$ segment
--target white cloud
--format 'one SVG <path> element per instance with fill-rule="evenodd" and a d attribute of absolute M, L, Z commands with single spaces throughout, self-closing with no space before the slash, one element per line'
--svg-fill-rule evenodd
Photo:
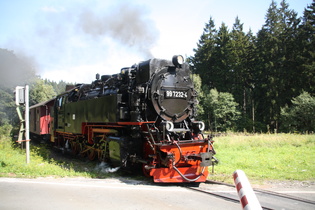
<path fill-rule="evenodd" d="M 45 6 L 41 8 L 41 11 L 46 12 L 53 13 L 57 13 L 65 11 L 65 8 L 63 7 L 57 7 L 49 6 Z"/>

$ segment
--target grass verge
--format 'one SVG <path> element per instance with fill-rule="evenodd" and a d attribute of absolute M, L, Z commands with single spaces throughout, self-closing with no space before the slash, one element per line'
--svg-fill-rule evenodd
<path fill-rule="evenodd" d="M 210 174 L 210 179 L 213 180 L 227 182 L 233 182 L 232 175 L 234 171 L 238 169 L 243 170 L 249 179 L 257 183 L 260 183 L 267 180 L 296 180 L 300 181 L 309 180 L 315 181 L 315 135 L 280 134 L 260 134 L 258 135 L 246 136 L 232 135 L 217 137 L 215 139 L 215 147 L 217 154 L 216 156 L 219 160 L 219 164 L 216 166 L 214 174 Z"/>
<path fill-rule="evenodd" d="M 84 170 L 76 171 L 73 163 L 69 162 L 60 161 L 49 158 L 49 154 L 47 152 L 46 158 L 40 155 L 39 152 L 46 149 L 39 147 L 31 145 L 30 160 L 31 160 L 29 164 L 26 164 L 26 156 L 24 151 L 18 148 L 14 149 L 11 145 L 7 146 L 0 144 L 0 148 L 1 152 L 0 157 L 0 176 L 5 177 L 19 177 L 30 178 L 51 176 L 56 177 L 70 177 L 77 176 L 86 177 L 90 177 L 90 173 L 84 172 Z"/>

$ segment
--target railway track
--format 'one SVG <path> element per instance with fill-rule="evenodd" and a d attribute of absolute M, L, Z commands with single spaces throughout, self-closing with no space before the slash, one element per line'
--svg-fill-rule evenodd
<path fill-rule="evenodd" d="M 254 188 L 254 191 L 260 203 L 262 208 L 267 210 L 272 209 L 315 209 L 315 201 L 303 198 L 281 193 L 265 190 Z M 198 187 L 192 187 L 188 186 L 189 189 L 210 195 L 222 199 L 236 203 L 240 203 L 236 190 L 234 185 L 220 182 L 211 181 L 207 181 L 206 183 Z M 241 208 L 241 203 L 240 206 Z"/>

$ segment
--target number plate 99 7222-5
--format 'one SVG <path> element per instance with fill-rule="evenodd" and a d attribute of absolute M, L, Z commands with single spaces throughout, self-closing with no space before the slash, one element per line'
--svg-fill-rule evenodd
<path fill-rule="evenodd" d="M 165 98 L 181 98 L 186 99 L 187 97 L 187 91 L 182 91 L 170 90 L 166 90 L 165 93 Z"/>

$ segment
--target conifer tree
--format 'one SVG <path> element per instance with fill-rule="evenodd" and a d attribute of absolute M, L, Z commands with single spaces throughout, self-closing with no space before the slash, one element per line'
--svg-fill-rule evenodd
<path fill-rule="evenodd" d="M 300 52 L 299 61 L 299 69 L 300 86 L 303 90 L 308 92 L 314 96 L 315 96 L 315 39 L 315 0 L 313 0 L 312 4 L 308 5 L 304 12 L 303 18 L 302 20 L 302 24 L 299 29 L 299 37 L 298 44 Z"/>
<path fill-rule="evenodd" d="M 253 81 L 254 61 L 255 53 L 254 38 L 251 31 L 247 34 L 243 31 L 243 24 L 241 24 L 238 16 L 235 20 L 231 34 L 231 38 L 232 48 L 231 52 L 232 54 L 232 63 L 231 63 L 233 70 L 230 76 L 234 81 L 233 88 L 231 91 L 237 103 L 241 105 L 242 115 L 242 126 L 246 127 L 246 130 L 252 130 L 252 124 L 247 126 L 248 119 L 253 119 L 252 113 L 252 102 L 251 97 L 253 85 Z"/>
<path fill-rule="evenodd" d="M 232 55 L 231 51 L 232 47 L 231 38 L 228 28 L 224 23 L 222 23 L 218 31 L 215 41 L 215 46 L 213 56 L 212 55 L 213 61 L 211 71 L 211 77 L 210 79 L 214 87 L 220 92 L 230 92 L 233 88 L 233 80 L 231 76 L 233 74 L 232 61 Z"/>
<path fill-rule="evenodd" d="M 198 73 L 203 80 L 204 85 L 209 85 L 207 86 L 211 87 L 214 85 L 210 83 L 210 79 L 212 76 L 212 65 L 210 65 L 214 62 L 213 58 L 213 54 L 215 45 L 215 39 L 217 32 L 215 28 L 214 20 L 210 16 L 210 21 L 206 24 L 202 34 L 197 45 L 197 49 L 194 49 L 195 54 L 194 56 L 189 58 L 190 62 L 193 67 L 193 70 L 197 75 Z"/>
<path fill-rule="evenodd" d="M 257 56 L 258 62 L 256 78 L 258 82 L 255 101 L 257 101 L 259 105 L 258 111 L 261 115 L 259 116 L 262 121 L 267 123 L 271 129 L 278 129 L 280 113 L 280 107 L 289 102 L 297 85 L 294 80 L 297 66 L 294 58 L 297 56 L 297 51 L 293 49 L 295 45 L 296 38 L 295 36 L 299 21 L 295 12 L 288 9 L 288 5 L 285 0 L 282 0 L 279 10 L 274 0 L 272 2 L 267 12 L 265 24 L 258 34 L 258 40 L 257 44 L 258 54 Z"/>

